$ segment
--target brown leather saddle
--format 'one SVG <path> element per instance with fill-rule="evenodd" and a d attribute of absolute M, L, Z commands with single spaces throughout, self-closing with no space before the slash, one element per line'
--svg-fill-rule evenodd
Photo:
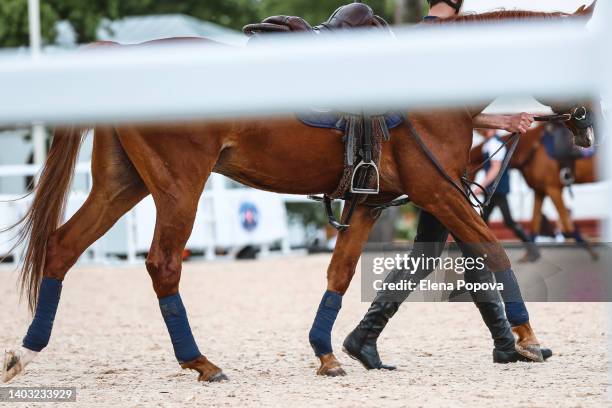
<path fill-rule="evenodd" d="M 382 17 L 375 15 L 372 9 L 368 5 L 361 3 L 352 3 L 340 7 L 334 11 L 327 21 L 317 26 L 313 27 L 305 20 L 301 17 L 297 16 L 293 16 L 279 15 L 266 18 L 261 23 L 249 24 L 243 27 L 243 31 L 248 37 L 253 37 L 258 34 L 274 32 L 278 33 L 289 32 L 300 32 L 323 33 L 327 31 L 335 31 L 344 29 L 367 28 L 376 28 L 390 30 L 388 23 Z"/>
<path fill-rule="evenodd" d="M 348 223 L 357 204 L 365 201 L 369 195 L 379 194 L 380 180 L 378 167 L 383 141 L 389 140 L 389 129 L 400 125 L 403 120 L 402 114 L 391 112 L 371 112 L 364 109 L 352 112 L 337 110 L 326 110 L 322 117 L 318 108 L 311 112 L 298 114 L 298 118 L 306 125 L 323 128 L 335 128 L 344 132 L 345 153 L 344 158 L 344 171 L 337 187 L 333 192 L 329 192 L 322 197 L 310 197 L 325 202 L 329 223 L 339 230 L 348 228 Z M 313 27 L 301 17 L 280 15 L 266 18 L 260 23 L 246 25 L 243 29 L 244 33 L 251 38 L 249 42 L 264 40 L 272 33 L 309 33 L 322 36 L 335 31 L 360 28 L 372 28 L 386 31 L 392 34 L 388 24 L 382 17 L 376 15 L 368 5 L 361 3 L 353 3 L 342 6 L 335 10 L 327 21 L 317 26 Z M 332 199 L 343 199 L 349 201 L 349 211 L 342 223 L 336 220 L 331 209 Z M 318 120 L 312 118 L 323 118 Z"/>

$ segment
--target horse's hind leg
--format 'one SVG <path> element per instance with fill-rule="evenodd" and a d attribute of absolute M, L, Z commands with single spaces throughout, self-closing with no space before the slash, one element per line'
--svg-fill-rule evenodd
<path fill-rule="evenodd" d="M 316 356 L 320 359 L 321 365 L 317 371 L 317 375 L 335 376 L 346 374 L 333 353 L 331 342 L 331 334 L 334 322 L 341 307 L 342 297 L 347 290 L 354 274 L 357 263 L 369 234 L 376 221 L 370 214 L 370 210 L 365 207 L 357 207 L 352 218 L 350 228 L 338 234 L 338 238 L 327 273 L 327 289 L 321 301 L 312 327 L 309 334 L 309 340 Z M 348 204 L 343 212 L 347 212 Z"/>
<path fill-rule="evenodd" d="M 186 311 L 179 293 L 179 284 L 182 266 L 182 256 L 186 242 L 191 232 L 195 217 L 200 192 L 189 194 L 184 191 L 157 191 L 153 194 L 157 210 L 156 224 L 153 242 L 146 260 L 146 266 L 153 283 L 153 287 L 158 298 L 161 311 L 169 332 L 176 356 L 182 368 L 195 370 L 199 372 L 199 381 L 219 381 L 228 379 L 220 369 L 200 353 L 190 328 Z"/>
<path fill-rule="evenodd" d="M 62 282 L 68 271 L 82 253 L 101 236 L 124 214 L 147 195 L 147 190 L 110 128 L 98 128 L 95 135 L 92 162 L 93 186 L 88 198 L 81 208 L 63 225 L 50 235 L 47 245 L 43 278 L 43 283 L 34 319 L 23 342 L 23 347 L 19 350 L 7 352 L 2 373 L 2 380 L 7 382 L 22 372 L 27 364 L 48 344 L 61 289 Z M 46 299 L 55 297 L 52 302 Z"/>
<path fill-rule="evenodd" d="M 153 241 L 146 262 L 146 267 L 152 280 L 153 288 L 157 296 L 161 312 L 169 333 L 176 358 L 182 368 L 195 370 L 200 374 L 198 380 L 214 382 L 228 379 L 219 368 L 200 353 L 189 324 L 187 313 L 179 292 L 183 251 L 193 228 L 199 199 L 209 176 L 221 150 L 212 137 L 202 142 L 210 144 L 203 147 L 194 163 L 187 160 L 188 152 L 193 152 L 193 146 L 182 144 L 191 140 L 187 137 L 171 139 L 149 134 L 146 130 L 127 130 L 120 137 L 122 142 L 144 180 L 154 200 L 157 212 Z"/>
<path fill-rule="evenodd" d="M 587 251 L 593 260 L 597 260 L 599 258 L 598 254 L 594 251 L 590 243 L 585 239 L 583 237 L 573 221 L 572 220 L 563 200 L 562 191 L 561 189 L 556 189 L 552 188 L 548 190 L 548 194 L 552 201 L 559 215 L 562 227 L 562 231 L 565 238 L 573 238 L 577 244 L 583 246 Z"/>

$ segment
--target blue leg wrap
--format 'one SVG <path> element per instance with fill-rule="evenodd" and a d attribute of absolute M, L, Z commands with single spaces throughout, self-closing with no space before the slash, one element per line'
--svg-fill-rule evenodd
<path fill-rule="evenodd" d="M 569 233 L 563 233 L 563 236 L 566 238 L 571 238 L 575 239 L 577 243 L 585 243 L 586 241 L 582 236 L 578 228 L 575 228 L 574 231 L 573 231 Z"/>
<path fill-rule="evenodd" d="M 497 281 L 497 282 L 502 283 L 504 287 L 501 293 L 505 305 L 506 317 L 512 326 L 518 326 L 528 322 L 529 320 L 529 315 L 522 297 L 520 289 L 514 273 L 510 268 L 508 270 L 494 273 Z"/>
<path fill-rule="evenodd" d="M 185 308 L 182 301 L 179 293 L 159 299 L 160 309 L 168 330 L 177 360 L 181 363 L 194 360 L 201 356 L 201 354 L 194 339 L 188 320 Z"/>
<path fill-rule="evenodd" d="M 59 301 L 62 288 L 62 282 L 58 280 L 44 277 L 40 286 L 37 306 L 34 318 L 23 340 L 23 346 L 28 349 L 34 351 L 39 352 L 47 346 L 49 341 Z"/>
<path fill-rule="evenodd" d="M 341 307 L 342 297 L 340 294 L 330 291 L 326 291 L 321 301 L 312 327 L 309 333 L 309 341 L 317 357 L 319 357 L 332 352 L 331 337 L 332 328 Z"/>

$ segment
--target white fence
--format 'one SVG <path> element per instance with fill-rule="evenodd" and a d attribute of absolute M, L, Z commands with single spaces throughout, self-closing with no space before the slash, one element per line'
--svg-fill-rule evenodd
<path fill-rule="evenodd" d="M 202 252 L 207 260 L 215 259 L 217 250 L 222 250 L 232 255 L 245 246 L 252 245 L 261 247 L 263 256 L 267 254 L 271 245 L 280 241 L 282 254 L 290 251 L 289 234 L 284 202 L 296 199 L 283 197 L 269 193 L 245 188 L 228 188 L 228 178 L 214 173 L 210 178 L 205 193 L 200 200 L 193 231 L 185 248 L 191 251 Z M 134 262 L 139 254 L 148 252 L 153 234 L 156 212 L 152 198 L 149 196 L 122 217 L 112 229 L 89 249 L 85 258 L 99 263 L 110 262 L 113 255 L 125 257 L 128 262 Z M 11 225 L 23 216 L 31 203 L 31 196 L 22 198 L 16 195 L 0 195 L 0 227 Z M 85 201 L 91 186 L 91 166 L 89 162 L 80 162 L 76 168 L 76 175 L 86 175 L 88 181 L 83 191 L 71 190 L 67 204 L 66 219 L 72 216 Z M 0 177 L 19 176 L 35 176 L 39 171 L 39 165 L 5 165 L 0 167 Z M 10 238 L 15 234 L 10 231 L 5 233 L 0 233 L 0 256 L 9 255 L 12 245 Z M 18 248 L 16 252 L 11 254 L 16 262 L 22 248 Z M 243 217 L 249 216 L 248 224 Z"/>

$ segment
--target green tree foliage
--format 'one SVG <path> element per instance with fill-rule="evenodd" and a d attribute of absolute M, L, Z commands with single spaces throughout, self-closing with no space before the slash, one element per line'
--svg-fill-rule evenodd
<path fill-rule="evenodd" d="M 261 2 L 258 0 L 183 0 L 179 1 L 175 0 L 122 0 L 118 9 L 118 13 L 123 16 L 136 15 L 161 14 L 170 14 L 179 13 L 189 15 L 205 21 L 210 21 L 230 28 L 239 29 L 246 24 L 255 21 L 259 18 L 259 14 L 261 7 Z"/>
<path fill-rule="evenodd" d="M 95 40 L 98 27 L 103 18 L 107 18 L 113 20 L 121 17 L 120 10 L 120 5 L 124 2 L 121 0 L 39 0 L 43 3 L 52 7 L 57 14 L 60 20 L 66 20 L 71 23 L 77 35 L 77 43 L 87 43 Z"/>
<path fill-rule="evenodd" d="M 17 47 L 29 44 L 28 15 L 28 4 L 27 0 L 0 0 L 0 46 L 5 47 Z M 54 28 L 55 23 L 58 19 L 58 16 L 54 9 L 48 4 L 41 4 L 41 29 L 43 40 L 50 43 L 56 36 Z"/>

